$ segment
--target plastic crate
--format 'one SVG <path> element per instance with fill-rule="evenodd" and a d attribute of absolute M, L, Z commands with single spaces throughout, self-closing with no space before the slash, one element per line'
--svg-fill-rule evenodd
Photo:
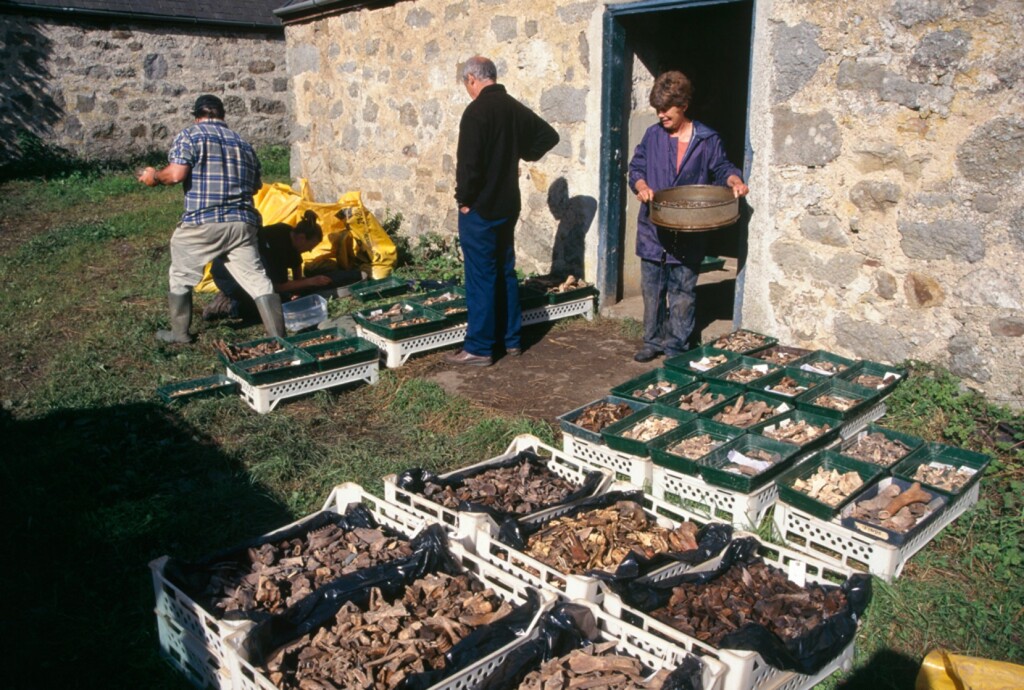
<path fill-rule="evenodd" d="M 814 388 L 798 396 L 795 401 L 798 409 L 802 409 L 824 417 L 832 417 L 845 425 L 860 417 L 877 403 L 879 397 L 876 391 L 853 384 L 843 379 L 832 377 Z M 855 401 L 848 410 L 836 410 L 820 405 L 820 399 L 828 395 L 840 396 Z"/>
<path fill-rule="evenodd" d="M 612 388 L 610 394 L 644 403 L 654 403 L 683 386 L 690 384 L 695 381 L 694 377 L 684 374 L 674 369 L 656 368 Z M 656 397 L 643 397 L 642 393 L 650 384 L 655 384 L 665 382 L 673 385 L 673 388 Z"/>
<path fill-rule="evenodd" d="M 799 362 L 799 367 L 806 371 L 828 377 L 836 376 L 846 371 L 858 361 L 856 360 L 840 356 L 825 350 L 816 350 Z"/>
<path fill-rule="evenodd" d="M 303 351 L 290 347 L 290 349 L 266 356 L 229 363 L 227 367 L 228 375 L 252 386 L 261 386 L 307 375 L 316 369 L 316 361 L 314 357 Z M 284 365 L 264 370 L 256 369 L 266 365 Z"/>
<path fill-rule="evenodd" d="M 774 372 L 778 371 L 783 368 L 770 362 L 745 355 L 741 355 L 703 374 L 704 379 L 725 384 L 742 386 L 754 390 L 761 390 L 760 382 Z M 731 377 L 744 370 L 752 370 L 761 374 L 750 381 L 735 380 Z"/>
<path fill-rule="evenodd" d="M 323 344 L 328 344 L 353 337 L 351 332 L 337 326 L 329 328 L 302 332 L 285 337 L 285 340 L 293 346 L 300 348 Z"/>
<path fill-rule="evenodd" d="M 363 338 L 352 337 L 346 339 L 309 346 L 298 346 L 301 350 L 315 358 L 317 371 L 325 372 L 348 366 L 375 361 L 379 358 L 379 349 L 373 344 Z M 355 351 L 343 353 L 352 347 Z"/>
<path fill-rule="evenodd" d="M 767 361 L 773 362 L 782 366 L 799 366 L 799 361 L 814 351 L 808 349 L 776 344 L 761 350 L 754 352 L 750 356 Z"/>
<path fill-rule="evenodd" d="M 659 403 L 699 414 L 707 410 L 727 404 L 745 391 L 743 387 L 715 382 L 699 380 L 680 388 L 661 399 Z M 682 400 L 698 390 L 721 397 L 718 401 L 700 410 L 687 410 L 680 407 Z"/>
<path fill-rule="evenodd" d="M 823 450 L 775 479 L 779 489 L 779 501 L 786 503 L 823 520 L 830 520 L 840 512 L 842 508 L 861 494 L 885 472 L 878 466 L 852 459 L 830 450 Z M 834 470 L 841 473 L 856 472 L 862 481 L 861 486 L 834 505 L 824 503 L 795 488 L 794 483 L 798 480 L 804 480 L 816 473 L 819 469 Z"/>
<path fill-rule="evenodd" d="M 238 384 L 224 375 L 218 375 L 210 376 L 164 385 L 157 388 L 157 394 L 164 402 L 169 404 L 186 402 L 192 400 L 238 393 Z"/>
<path fill-rule="evenodd" d="M 878 391 L 880 396 L 884 397 L 891 393 L 894 388 L 906 379 L 907 373 L 906 369 L 867 360 L 860 360 L 838 376 L 858 385 L 871 388 L 859 378 L 865 375 L 878 377 L 883 379 L 883 383 L 873 387 Z"/>
<path fill-rule="evenodd" d="M 397 475 L 391 474 L 383 478 L 385 499 L 390 503 L 400 506 L 426 520 L 444 525 L 449 533 L 459 538 L 472 538 L 479 526 L 491 529 L 494 522 L 484 513 L 469 513 L 446 507 L 419 494 L 404 490 L 397 485 Z M 552 471 L 578 486 L 582 486 L 588 473 L 594 470 L 603 473 L 604 478 L 595 489 L 595 494 L 603 491 L 614 478 L 611 472 L 604 468 L 595 468 L 581 463 L 565 453 L 546 444 L 530 434 L 521 434 L 514 439 L 503 454 L 439 476 L 443 478 L 472 469 L 485 468 L 513 457 L 524 451 L 531 451 L 543 459 L 547 459 L 546 466 Z"/>
<path fill-rule="evenodd" d="M 598 400 L 593 401 L 562 415 L 557 418 L 563 433 L 584 438 L 593 443 L 604 443 L 600 433 L 581 427 L 575 423 L 586 410 L 595 405 L 603 403 L 622 404 L 626 405 L 634 412 L 644 408 L 648 404 L 629 399 L 608 395 Z"/>
<path fill-rule="evenodd" d="M 252 347 L 272 342 L 277 344 L 279 348 L 278 352 L 287 351 L 292 349 L 292 344 L 285 339 L 274 336 L 232 344 L 233 347 L 242 348 Z M 229 366 L 234 362 L 230 359 L 218 349 L 216 352 L 219 360 L 226 366 Z M 265 354 L 257 357 L 250 357 L 233 361 L 238 362 L 249 361 L 266 356 Z"/>
<path fill-rule="evenodd" d="M 539 633 L 539 621 L 555 602 L 554 596 L 542 593 L 541 607 L 524 633 L 503 647 L 483 657 L 475 663 L 432 686 L 430 690 L 470 690 L 488 677 L 522 646 L 534 640 Z M 510 577 L 504 572 L 491 566 L 486 560 L 477 557 L 455 543 L 450 545 L 452 553 L 466 571 L 496 591 L 498 595 L 517 604 L 525 603 L 531 588 L 527 584 Z M 230 641 L 234 654 L 235 665 L 232 674 L 235 679 L 234 690 L 279 690 L 262 672 L 251 664 L 242 648 L 243 634 L 239 634 Z"/>
<path fill-rule="evenodd" d="M 882 477 L 843 508 L 839 517 L 843 527 L 875 537 L 890 544 L 901 545 L 911 539 L 942 513 L 948 501 L 946 496 L 936 491 L 929 492 L 934 498 L 927 504 L 927 512 L 908 530 L 900 532 L 886 528 L 882 525 L 863 518 L 854 517 L 852 513 L 857 502 L 874 499 L 882 489 L 894 484 L 899 487 L 901 492 L 906 491 L 913 483 L 894 477 Z"/>
<path fill-rule="evenodd" d="M 700 476 L 689 476 L 665 467 L 655 465 L 652 470 L 651 491 L 656 498 L 681 506 L 704 521 L 713 520 L 725 521 L 741 529 L 756 529 L 766 517 L 768 510 L 776 503 L 778 491 L 774 483 L 768 483 L 749 493 L 712 485 Z"/>
<path fill-rule="evenodd" d="M 900 575 L 907 561 L 939 534 L 941 530 L 977 503 L 981 485 L 976 484 L 965 492 L 951 499 L 937 517 L 901 545 L 890 544 L 872 536 L 846 528 L 836 521 L 824 521 L 785 503 L 777 503 L 773 515 L 773 533 L 789 547 L 836 566 L 870 573 L 890 582 Z"/>
<path fill-rule="evenodd" d="M 547 296 L 545 292 L 520 283 L 518 287 L 518 293 L 520 304 L 520 309 L 524 311 L 540 307 L 542 305 L 548 303 Z"/>
<path fill-rule="evenodd" d="M 686 374 L 703 378 L 703 374 L 727 362 L 740 356 L 736 353 L 705 345 L 680 354 L 666 358 L 663 363 L 665 367 Z M 717 364 L 706 360 L 711 357 L 725 357 L 725 361 Z"/>
<path fill-rule="evenodd" d="M 878 433 L 890 440 L 902 442 L 908 449 L 904 455 L 890 463 L 881 466 L 888 469 L 895 465 L 912 452 L 923 445 L 924 441 L 918 437 L 888 429 L 875 424 L 869 424 L 841 442 L 839 452 L 849 457 L 867 462 L 871 461 L 848 452 L 859 443 L 864 437 L 874 433 Z"/>
<path fill-rule="evenodd" d="M 786 366 L 764 377 L 756 382 L 756 387 L 752 385 L 748 386 L 749 389 L 788 400 L 794 400 L 801 394 L 812 390 L 823 382 L 828 380 L 827 376 L 802 370 L 795 366 Z M 803 389 L 791 394 L 774 388 L 785 376 L 797 382 Z"/>
<path fill-rule="evenodd" d="M 653 463 L 649 458 L 637 456 L 612 449 L 602 442 L 595 442 L 583 437 L 570 434 L 563 434 L 563 449 L 566 454 L 575 459 L 593 466 L 606 468 L 612 471 L 614 478 L 630 483 L 634 488 L 643 488 L 651 484 Z"/>
<path fill-rule="evenodd" d="M 652 417 L 661 417 L 675 420 L 679 423 L 677 426 L 696 419 L 696 415 L 678 409 L 657 404 L 653 404 L 645 407 L 619 421 L 604 428 L 601 433 L 606 444 L 613 449 L 642 457 L 649 456 L 649 448 L 648 444 L 664 434 L 652 438 L 644 441 L 627 437 L 626 433 L 634 427 Z"/>
<path fill-rule="evenodd" d="M 582 287 L 576 288 L 559 292 L 555 292 L 547 291 L 546 296 L 549 304 L 557 304 L 589 297 L 596 297 L 600 294 L 596 287 L 590 285 Z"/>
<path fill-rule="evenodd" d="M 698 417 L 648 443 L 649 453 L 655 464 L 675 470 L 684 474 L 697 475 L 699 470 L 699 462 L 703 456 L 695 457 L 686 457 L 670 450 L 675 445 L 684 439 L 705 434 L 717 441 L 720 446 L 744 434 L 744 430 L 707 419 Z"/>
<path fill-rule="evenodd" d="M 482 525 L 475 533 L 475 553 L 495 567 L 524 582 L 569 601 L 581 600 L 599 604 L 602 594 L 599 584 L 600 580 L 591 576 L 567 573 L 522 552 L 498 540 L 493 531 Z M 645 494 L 642 500 L 645 513 L 663 527 L 673 528 L 688 520 L 702 525 L 710 520 L 696 513 Z M 561 506 L 523 519 L 522 522 L 529 524 L 545 523 L 571 510 L 574 506 Z M 611 485 L 611 489 L 624 488 Z"/>
<path fill-rule="evenodd" d="M 971 473 L 970 479 L 961 487 L 953 491 L 935 486 L 922 481 L 922 486 L 950 496 L 955 496 L 966 491 L 979 482 L 982 475 L 990 462 L 990 456 L 956 447 L 934 442 L 926 442 L 890 469 L 893 476 L 912 482 L 916 481 L 913 476 L 921 464 L 940 464 L 963 469 Z"/>
<path fill-rule="evenodd" d="M 522 312 L 522 325 L 526 326 L 532 324 L 553 321 L 574 316 L 582 316 L 589 321 L 593 319 L 595 300 L 591 295 L 580 299 L 554 304 L 548 304 L 542 303 L 537 306 L 528 307 L 521 303 Z"/>
<path fill-rule="evenodd" d="M 388 340 L 398 340 L 433 332 L 444 329 L 447 323 L 443 313 L 406 301 L 356 311 L 352 315 L 357 324 L 363 329 Z M 393 316 L 384 316 L 390 309 L 396 306 L 401 310 Z M 427 319 L 423 322 L 409 323 L 414 319 Z"/>
<path fill-rule="evenodd" d="M 460 287 L 451 287 L 444 289 L 434 290 L 423 295 L 409 297 L 406 301 L 429 308 L 443 315 L 447 324 L 452 326 L 466 322 L 468 317 L 468 308 L 465 289 Z"/>
<path fill-rule="evenodd" d="M 777 669 L 767 664 L 758 652 L 718 648 L 690 636 L 634 608 L 625 605 L 619 596 L 602 586 L 603 594 L 601 607 L 614 618 L 664 639 L 689 652 L 717 660 L 726 669 L 722 685 L 723 690 L 769 689 L 774 690 L 805 690 L 813 687 L 838 670 L 849 670 L 852 666 L 855 642 L 851 641 L 837 656 L 816 674 L 808 675 Z M 784 571 L 791 581 L 803 586 L 808 582 L 834 584 L 835 580 L 849 577 L 851 569 L 835 566 L 794 550 L 758 540 L 760 544 L 759 553 L 765 562 Z M 675 566 L 669 566 L 653 575 L 650 579 L 663 579 L 685 572 Z M 715 568 L 721 560 L 721 556 L 690 569 L 696 571 Z M 733 538 L 743 537 L 756 539 L 755 535 L 739 533 Z"/>
<path fill-rule="evenodd" d="M 797 446 L 774 440 L 755 434 L 745 434 L 717 448 L 700 462 L 699 474 L 709 484 L 747 494 L 759 489 L 787 469 L 795 462 L 799 450 Z M 723 469 L 732 462 L 730 456 L 734 451 L 743 454 L 755 449 L 766 451 L 778 456 L 778 461 L 754 476 L 738 474 Z"/>
<path fill-rule="evenodd" d="M 376 358 L 369 361 L 320 372 L 316 372 L 294 378 L 263 385 L 254 385 L 245 380 L 229 367 L 227 376 L 239 382 L 241 397 L 248 405 L 261 414 L 265 414 L 273 410 L 282 400 L 350 383 L 366 381 L 369 385 L 375 384 L 378 379 L 378 363 Z"/>
<path fill-rule="evenodd" d="M 798 445 L 801 455 L 837 443 L 840 427 L 836 419 L 825 417 L 802 410 L 792 409 L 763 422 L 753 425 L 747 430 L 751 433 L 756 433 L 777 440 L 770 436 L 771 432 L 777 429 L 801 422 L 822 429 L 829 427 L 814 438 Z"/>
<path fill-rule="evenodd" d="M 224 658 L 214 655 L 206 645 L 192 635 L 174 620 L 163 615 L 156 611 L 158 640 L 161 656 L 177 671 L 184 675 L 193 686 L 204 689 L 232 690 L 234 686 L 230 665 L 224 662 Z"/>
<path fill-rule="evenodd" d="M 361 301 L 365 302 L 405 294 L 410 290 L 407 282 L 394 276 L 378 279 L 368 279 L 354 283 L 348 286 L 351 294 Z"/>
<path fill-rule="evenodd" d="M 779 343 L 776 338 L 745 329 L 738 329 L 715 340 L 707 344 L 713 347 L 730 351 L 743 355 L 748 355 Z M 761 343 L 756 346 L 746 349 L 739 349 L 731 343 L 732 339 L 740 334 L 755 336 L 761 339 Z"/>

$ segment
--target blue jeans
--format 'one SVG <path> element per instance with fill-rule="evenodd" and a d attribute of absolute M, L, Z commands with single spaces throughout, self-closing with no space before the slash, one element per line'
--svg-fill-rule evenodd
<path fill-rule="evenodd" d="M 514 230 L 518 217 L 493 220 L 485 219 L 471 209 L 468 213 L 460 213 L 458 222 L 459 238 L 464 258 L 465 282 L 468 312 L 467 332 L 463 346 L 464 351 L 479 356 L 492 356 L 498 344 L 502 343 L 506 349 L 520 348 L 521 315 L 515 266 Z"/>
<path fill-rule="evenodd" d="M 695 327 L 695 296 L 699 267 L 682 264 L 673 265 L 649 260 L 641 260 L 641 286 L 644 305 L 644 346 L 671 356 L 690 349 L 688 341 Z"/>

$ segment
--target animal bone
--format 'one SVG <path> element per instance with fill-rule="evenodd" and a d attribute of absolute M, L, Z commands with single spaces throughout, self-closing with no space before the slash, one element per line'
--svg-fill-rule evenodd
<path fill-rule="evenodd" d="M 884 510 L 879 512 L 879 517 L 885 519 L 898 513 L 900 509 L 914 503 L 927 503 L 932 500 L 933 496 L 928 492 L 922 489 L 919 482 L 914 482 L 908 489 L 891 500 Z"/>

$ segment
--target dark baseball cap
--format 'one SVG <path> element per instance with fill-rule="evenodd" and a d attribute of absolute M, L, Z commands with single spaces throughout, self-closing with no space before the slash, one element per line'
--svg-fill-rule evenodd
<path fill-rule="evenodd" d="M 197 98 L 194 105 L 192 113 L 194 117 L 199 117 L 204 110 L 220 113 L 224 113 L 224 105 L 220 98 L 214 95 L 204 94 Z"/>

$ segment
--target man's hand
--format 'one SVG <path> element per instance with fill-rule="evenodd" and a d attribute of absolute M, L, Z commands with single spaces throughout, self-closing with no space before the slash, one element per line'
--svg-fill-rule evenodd
<path fill-rule="evenodd" d="M 150 187 L 158 186 L 159 182 L 156 176 L 156 170 L 152 167 L 147 167 L 138 172 L 137 180 Z"/>
<path fill-rule="evenodd" d="M 465 214 L 469 213 L 471 209 L 469 206 L 460 206 L 459 209 L 460 213 Z"/>
<path fill-rule="evenodd" d="M 306 284 L 311 287 L 326 287 L 331 285 L 332 281 L 330 277 L 326 275 L 317 275 L 313 276 L 306 277 Z"/>

